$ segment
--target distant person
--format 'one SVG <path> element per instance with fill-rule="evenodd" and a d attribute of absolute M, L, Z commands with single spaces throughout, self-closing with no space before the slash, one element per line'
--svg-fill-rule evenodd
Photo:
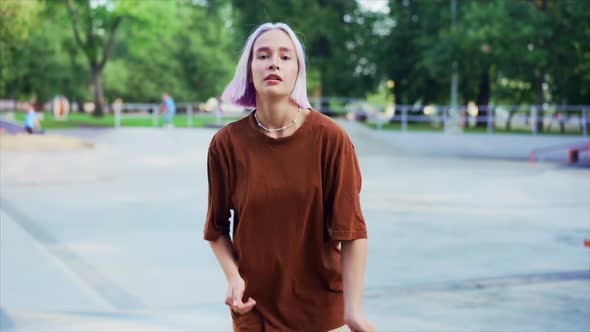
<path fill-rule="evenodd" d="M 113 101 L 112 105 L 112 109 L 115 114 L 120 114 L 123 109 L 123 101 L 121 98 L 117 98 Z"/>
<path fill-rule="evenodd" d="M 66 120 L 70 110 L 70 104 L 67 98 L 63 96 L 56 96 L 53 100 L 52 105 L 52 109 L 54 117 L 57 120 Z"/>
<path fill-rule="evenodd" d="M 361 174 L 354 146 L 345 130 L 330 118 L 311 108 L 306 91 L 306 73 L 303 47 L 290 27 L 281 23 L 266 23 L 257 28 L 248 38 L 234 77 L 222 95 L 222 101 L 256 109 L 246 117 L 230 124 L 218 131 L 209 145 L 208 160 L 208 209 L 203 236 L 209 243 L 224 272 L 228 284 L 225 302 L 229 307 L 235 331 L 375 331 L 362 311 L 362 292 L 367 250 L 367 230 L 360 204 Z M 231 211 L 233 211 L 233 231 L 229 228 Z"/>
<path fill-rule="evenodd" d="M 35 110 L 34 105 L 33 103 L 29 103 L 27 107 L 27 112 L 25 116 L 25 122 L 24 124 L 26 132 L 30 134 L 33 134 L 35 130 L 42 131 L 41 126 L 38 115 Z"/>
<path fill-rule="evenodd" d="M 166 127 L 170 128 L 173 127 L 173 119 L 176 112 L 176 106 L 174 101 L 170 95 L 166 93 L 162 95 L 162 113 L 164 113 L 165 124 L 165 128 Z"/>

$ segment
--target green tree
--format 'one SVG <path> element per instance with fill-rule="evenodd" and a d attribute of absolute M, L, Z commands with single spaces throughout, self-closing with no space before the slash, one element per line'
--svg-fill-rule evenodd
<path fill-rule="evenodd" d="M 549 56 L 547 67 L 547 72 L 551 81 L 549 85 L 551 94 L 555 102 L 561 104 L 590 104 L 590 43 L 587 42 L 590 38 L 590 1 L 558 1 L 554 0 L 547 3 L 546 14 L 552 28 L 552 32 L 547 41 Z"/>
<path fill-rule="evenodd" d="M 230 24 L 225 22 L 231 22 L 231 8 L 229 3 L 218 1 L 213 4 L 203 4 L 191 2 L 151 1 L 144 3 L 146 7 L 135 13 L 135 18 L 127 21 L 120 31 L 120 39 L 114 45 L 111 64 L 105 71 L 105 95 L 113 98 L 118 97 L 133 101 L 158 101 L 163 92 L 168 92 L 178 101 L 203 101 L 213 96 L 218 96 L 231 77 L 234 69 L 233 59 L 235 42 Z"/>
<path fill-rule="evenodd" d="M 28 99 L 33 97 L 42 102 L 47 100 L 56 95 L 64 95 L 77 100 L 86 99 L 88 82 L 86 68 L 83 64 L 83 59 L 69 37 L 69 25 L 65 8 L 56 6 L 52 2 L 36 1 L 15 1 L 13 2 L 0 2 L 3 7 L 9 4 L 16 5 L 27 12 L 28 20 L 15 20 L 11 17 L 20 15 L 13 12 L 6 21 L 7 25 L 1 25 L 6 29 L 13 24 L 19 24 L 20 31 L 27 31 L 18 41 L 13 38 L 13 43 L 3 43 L 1 62 L 2 77 L 0 81 L 0 95 L 18 99 Z"/>
<path fill-rule="evenodd" d="M 451 46 L 438 44 L 437 40 L 441 32 L 448 31 L 450 24 L 449 3 L 438 1 L 426 1 L 392 0 L 389 2 L 390 12 L 388 17 L 390 30 L 377 52 L 380 52 L 381 64 L 385 78 L 395 81 L 395 94 L 397 103 L 406 104 L 412 104 L 419 102 L 423 104 L 434 103 L 442 103 L 448 99 L 450 79 L 450 65 L 452 61 Z M 429 51 L 437 55 L 433 57 L 425 53 Z"/>
<path fill-rule="evenodd" d="M 308 58 L 308 88 L 312 95 L 339 96 L 351 96 L 362 97 L 369 91 L 375 88 L 378 82 L 378 74 L 373 46 L 372 24 L 375 18 L 359 9 L 358 3 L 353 0 L 328 1 L 324 0 L 295 0 L 279 1 L 263 0 L 243 1 L 233 0 L 232 5 L 235 10 L 235 23 L 238 40 L 243 40 L 259 25 L 266 22 L 283 22 L 289 24 L 298 35 L 304 44 Z M 242 48 L 243 43 L 235 44 L 236 51 Z"/>
<path fill-rule="evenodd" d="M 39 2 L 32 1 L 5 0 L 7 1 L 0 1 L 0 94 L 4 96 L 16 97 L 20 74 L 22 70 L 22 64 L 18 62 L 22 57 L 22 51 L 27 44 L 27 40 L 39 25 L 39 14 L 42 8 Z"/>
<path fill-rule="evenodd" d="M 534 82 L 536 77 L 535 68 L 543 68 L 547 58 L 546 50 L 540 49 L 533 51 L 533 44 L 547 36 L 548 30 L 542 16 L 530 4 L 523 1 L 510 1 L 500 0 L 492 2 L 482 2 L 476 1 L 464 2 L 459 11 L 459 16 L 456 29 L 443 29 L 439 34 L 434 47 L 424 52 L 424 58 L 428 68 L 433 72 L 446 70 L 453 59 L 458 59 L 460 78 L 460 89 L 464 104 L 472 100 L 478 105 L 488 106 L 492 97 L 493 82 L 499 77 L 506 76 L 528 82 Z M 479 110 L 482 116 L 487 115 L 487 110 L 484 108 Z M 445 74 L 450 75 L 448 69 Z"/>
<path fill-rule="evenodd" d="M 98 116 L 102 116 L 104 110 L 105 104 L 102 79 L 102 73 L 109 58 L 115 39 L 118 30 L 123 20 L 128 14 L 129 5 L 126 6 L 114 1 L 106 1 L 102 2 L 87 0 L 64 0 L 70 14 L 73 34 L 76 45 L 80 48 L 87 59 L 92 80 L 93 93 L 95 108 L 93 115 Z"/>

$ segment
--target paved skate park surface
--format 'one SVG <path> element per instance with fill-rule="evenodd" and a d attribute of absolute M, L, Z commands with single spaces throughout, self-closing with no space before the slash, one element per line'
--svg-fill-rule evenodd
<path fill-rule="evenodd" d="M 452 135 L 420 133 L 376 132 L 354 123 L 342 122 L 356 145 L 363 174 L 362 204 L 369 231 L 369 249 L 363 306 L 369 319 L 382 331 L 590 331 L 590 248 L 584 246 L 584 239 L 590 239 L 590 168 L 565 166 L 566 150 L 554 151 L 535 164 L 527 162 L 529 150 L 584 141 L 582 137 L 506 135 Z M 0 329 L 8 331 L 231 331 L 229 313 L 223 302 L 226 284 L 221 270 L 202 234 L 207 199 L 206 150 L 215 129 L 122 128 L 116 129 L 61 130 L 58 134 L 75 136 L 92 143 L 83 148 L 34 151 L 0 151 Z"/>

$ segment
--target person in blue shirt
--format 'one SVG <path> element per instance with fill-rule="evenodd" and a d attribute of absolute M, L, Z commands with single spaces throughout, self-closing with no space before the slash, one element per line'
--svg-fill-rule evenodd
<path fill-rule="evenodd" d="M 26 132 L 30 134 L 33 134 L 35 129 L 41 130 L 41 127 L 39 119 L 37 114 L 32 103 L 31 102 L 28 106 L 27 112 L 25 116 L 25 122 L 24 124 Z"/>
<path fill-rule="evenodd" d="M 174 101 L 171 96 L 167 93 L 166 93 L 162 95 L 163 107 L 163 111 L 165 119 L 165 126 L 168 127 L 172 127 L 173 125 L 173 118 L 176 112 L 176 106 Z"/>

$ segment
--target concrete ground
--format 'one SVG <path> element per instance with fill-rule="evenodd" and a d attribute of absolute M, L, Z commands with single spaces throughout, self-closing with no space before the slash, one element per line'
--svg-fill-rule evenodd
<path fill-rule="evenodd" d="M 556 137 L 461 135 L 375 132 L 353 123 L 343 123 L 356 145 L 363 174 L 362 203 L 369 230 L 369 252 L 363 304 L 368 317 L 382 331 L 590 331 L 590 248 L 582 246 L 584 239 L 590 239 L 590 169 L 566 167 L 558 150 L 553 158 L 530 165 L 526 160 L 531 149 L 582 141 L 580 137 Z M 93 148 L 55 151 L 0 151 L 0 330 L 5 331 L 224 331 L 232 329 L 229 314 L 222 302 L 226 286 L 223 274 L 202 235 L 207 196 L 206 149 L 215 130 L 128 128 L 120 129 L 61 131 L 96 144 Z"/>

